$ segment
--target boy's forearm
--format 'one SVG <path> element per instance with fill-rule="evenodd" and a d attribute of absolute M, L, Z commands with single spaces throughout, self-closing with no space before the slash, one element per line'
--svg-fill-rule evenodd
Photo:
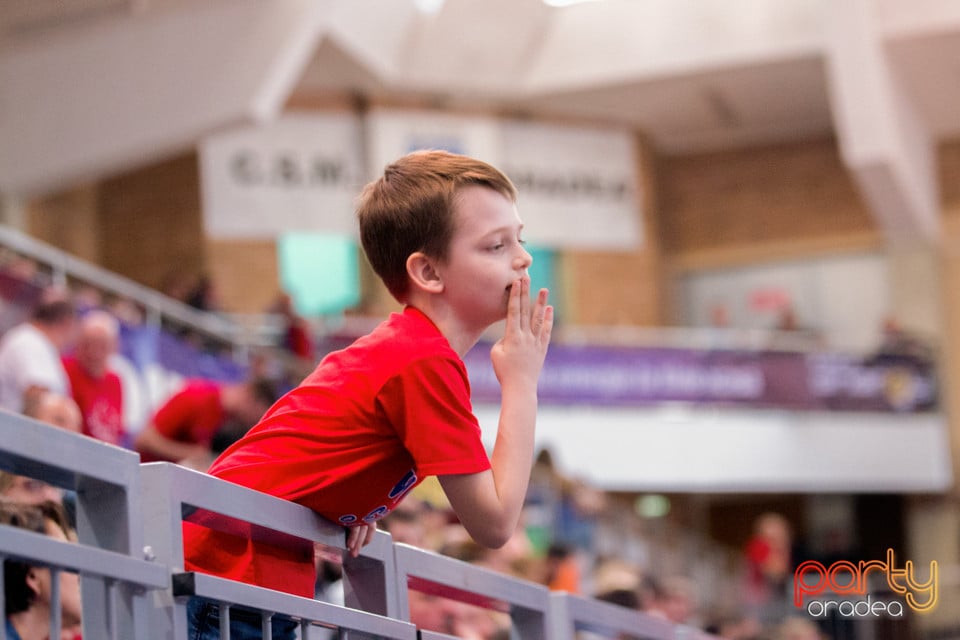
<path fill-rule="evenodd" d="M 501 411 L 497 437 L 491 459 L 494 481 L 505 519 L 514 523 L 518 521 L 526 495 L 534 451 L 536 417 L 538 401 L 535 387 L 525 390 L 504 388 L 502 394 Z"/>
<path fill-rule="evenodd" d="M 491 469 L 479 473 L 458 475 L 446 475 L 439 478 L 445 492 L 461 523 L 476 542 L 486 547 L 498 548 L 504 545 L 515 532 L 524 503 L 532 464 L 537 401 L 535 390 L 525 392 L 504 390 L 497 438 L 491 458 Z"/>
<path fill-rule="evenodd" d="M 154 426 L 150 425 L 139 434 L 134 443 L 135 450 L 168 460 L 176 461 L 196 455 L 206 449 L 195 443 L 178 442 L 159 433 Z"/>

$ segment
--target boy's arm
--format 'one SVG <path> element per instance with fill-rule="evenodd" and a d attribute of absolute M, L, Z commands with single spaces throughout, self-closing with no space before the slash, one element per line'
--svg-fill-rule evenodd
<path fill-rule="evenodd" d="M 193 418 L 193 406 L 186 392 L 180 391 L 169 398 L 156 412 L 150 421 L 137 435 L 134 440 L 134 449 L 139 453 L 149 455 L 155 458 L 177 462 L 209 453 L 209 448 L 192 441 L 179 439 L 188 433 L 188 426 Z"/>
<path fill-rule="evenodd" d="M 514 282 L 509 300 L 504 338 L 492 348 L 491 356 L 495 372 L 501 385 L 501 410 L 497 436 L 491 460 L 491 469 L 478 473 L 439 476 L 439 480 L 455 512 L 470 535 L 481 545 L 496 548 L 502 546 L 515 532 L 527 491 L 534 450 L 534 437 L 537 407 L 537 383 L 549 343 L 553 321 L 553 310 L 547 303 L 548 292 L 542 288 L 531 311 L 529 293 L 529 279 Z"/>
<path fill-rule="evenodd" d="M 209 449 L 196 443 L 188 442 L 181 442 L 170 438 L 162 434 L 153 423 L 149 423 L 134 439 L 134 448 L 137 452 L 150 455 L 156 458 L 177 462 L 209 453 Z"/>

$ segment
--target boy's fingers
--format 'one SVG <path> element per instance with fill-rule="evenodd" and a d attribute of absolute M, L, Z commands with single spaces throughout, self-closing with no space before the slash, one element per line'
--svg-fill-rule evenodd
<path fill-rule="evenodd" d="M 364 540 L 366 525 L 359 525 L 361 526 L 350 527 L 348 530 L 347 541 L 346 546 L 352 557 L 357 557 Z"/>
<path fill-rule="evenodd" d="M 515 280 L 511 287 L 508 301 L 507 318 L 507 329 L 520 329 L 520 298 L 521 280 Z"/>
<path fill-rule="evenodd" d="M 552 306 L 547 306 L 544 311 L 543 322 L 539 335 L 544 348 L 549 345 L 552 330 L 554 315 L 554 310 Z"/>
<path fill-rule="evenodd" d="M 538 334 L 542 331 L 544 325 L 548 296 L 548 289 L 539 289 L 536 304 L 533 313 L 533 331 Z"/>
<path fill-rule="evenodd" d="M 357 557 L 363 547 L 370 543 L 373 539 L 377 530 L 375 524 L 365 524 L 348 528 L 346 547 L 352 557 Z"/>
<path fill-rule="evenodd" d="M 519 305 L 520 325 L 520 329 L 525 331 L 529 329 L 531 324 L 530 295 L 529 291 L 530 285 L 530 281 L 528 277 L 523 277 L 521 281 Z"/>

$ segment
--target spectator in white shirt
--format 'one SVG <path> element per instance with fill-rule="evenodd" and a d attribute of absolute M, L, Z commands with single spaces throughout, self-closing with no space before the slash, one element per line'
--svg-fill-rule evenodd
<path fill-rule="evenodd" d="M 0 340 L 0 408 L 19 413 L 23 411 L 25 395 L 44 390 L 67 396 L 71 395 L 69 382 L 61 360 L 61 352 L 71 344 L 76 332 L 76 315 L 74 305 L 61 291 L 47 290 L 34 309 L 30 320 L 12 328 Z"/>

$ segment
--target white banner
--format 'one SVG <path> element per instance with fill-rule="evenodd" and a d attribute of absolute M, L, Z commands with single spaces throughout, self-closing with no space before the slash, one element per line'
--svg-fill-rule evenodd
<path fill-rule="evenodd" d="M 372 112 L 369 117 L 370 156 L 375 175 L 387 164 L 404 154 L 417 149 L 443 149 L 472 156 L 491 163 L 509 175 L 519 189 L 518 209 L 526 227 L 525 236 L 531 243 L 552 248 L 634 248 L 641 243 L 641 215 L 636 183 L 637 165 L 633 148 L 633 137 L 628 130 L 545 125 L 522 121 L 502 121 L 491 118 L 455 116 L 439 112 L 392 110 L 385 109 Z"/>
<path fill-rule="evenodd" d="M 319 231 L 355 235 L 354 201 L 365 182 L 366 176 L 362 162 L 360 121 L 352 114 L 287 113 L 276 121 L 267 125 L 236 130 L 208 138 L 200 145 L 200 160 L 205 229 L 208 237 L 226 239 L 248 238 L 271 239 L 283 233 L 301 231 Z"/>
<path fill-rule="evenodd" d="M 499 168 L 507 173 L 518 189 L 518 210 L 525 223 L 527 240 L 535 244 L 558 248 L 593 248 L 624 249 L 637 247 L 642 241 L 641 212 L 636 179 L 638 164 L 635 158 L 633 136 L 626 130 L 574 127 L 538 124 L 525 121 L 507 121 L 502 124 L 503 163 Z"/>
<path fill-rule="evenodd" d="M 439 112 L 378 109 L 368 114 L 367 136 L 371 172 L 362 166 L 360 121 L 351 114 L 287 114 L 271 125 L 230 132 L 207 139 L 200 147 L 205 228 L 212 238 L 274 238 L 283 233 L 303 231 L 355 234 L 354 203 L 363 185 L 391 162 L 415 149 L 443 149 L 485 160 L 506 172 L 519 188 L 518 210 L 526 226 L 526 237 L 532 244 L 559 249 L 630 249 L 640 245 L 642 230 L 633 135 L 627 130 L 546 125 L 523 121 L 502 121 L 486 117 L 463 117 Z"/>
<path fill-rule="evenodd" d="M 440 112 L 378 109 L 371 112 L 368 117 L 369 154 L 373 176 L 379 176 L 385 166 L 405 154 L 419 149 L 437 149 L 470 156 L 498 166 L 501 160 L 499 122 L 492 118 L 458 116 Z"/>

